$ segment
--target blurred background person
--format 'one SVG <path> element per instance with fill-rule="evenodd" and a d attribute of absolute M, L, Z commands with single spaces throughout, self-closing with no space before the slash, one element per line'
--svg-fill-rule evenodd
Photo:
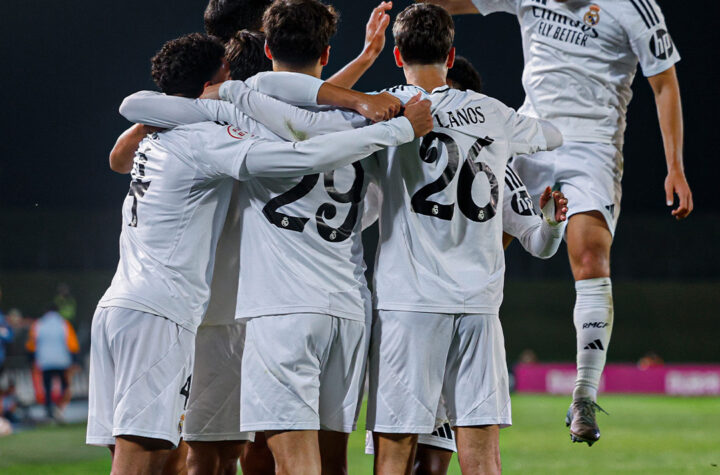
<path fill-rule="evenodd" d="M 60 283 L 57 288 L 57 292 L 53 302 L 57 308 L 58 313 L 64 318 L 70 322 L 74 322 L 77 311 L 77 304 L 75 298 L 72 296 L 69 285 L 65 283 Z"/>
<path fill-rule="evenodd" d="M 6 321 L 5 316 L 0 309 L 0 377 L 1 379 L 4 370 L 4 366 L 6 357 L 6 346 L 13 341 L 13 332 L 11 327 Z M 0 302 L 2 299 L 2 290 L 0 287 Z"/>
<path fill-rule="evenodd" d="M 79 352 L 79 345 L 75 331 L 70 322 L 63 318 L 55 305 L 51 305 L 48 311 L 32 325 L 26 347 L 36 365 L 42 372 L 43 387 L 45 396 L 44 401 L 48 418 L 62 419 L 62 411 L 71 398 L 70 383 L 68 372 Z M 53 412 L 52 387 L 54 379 L 59 379 L 61 386 L 62 396 L 56 410 Z"/>

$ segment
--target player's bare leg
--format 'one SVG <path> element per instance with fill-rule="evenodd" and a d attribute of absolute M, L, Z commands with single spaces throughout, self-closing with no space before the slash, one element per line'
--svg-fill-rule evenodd
<path fill-rule="evenodd" d="M 167 441 L 163 440 L 132 436 L 118 436 L 116 438 L 111 475 L 123 475 L 127 474 L 140 475 L 155 475 L 162 472 L 166 462 L 170 455 L 172 445 Z"/>
<path fill-rule="evenodd" d="M 573 397 L 573 402 L 566 418 L 566 423 L 570 428 L 571 437 L 574 442 L 586 442 L 591 445 L 600 438 L 600 432 L 595 419 L 596 398 L 610 340 L 613 318 L 612 288 L 610 278 L 610 250 L 612 242 L 612 235 L 602 214 L 596 211 L 573 215 L 570 219 L 567 230 L 567 239 L 569 259 L 575 280 L 577 297 L 574 312 L 574 320 L 577 337 L 577 364 L 578 372 Z"/>
<path fill-rule="evenodd" d="M 268 446 L 264 432 L 256 432 L 254 441 L 244 444 L 240 459 L 243 475 L 275 475 L 275 463 L 273 455 Z"/>
<path fill-rule="evenodd" d="M 488 426 L 456 427 L 455 429 L 459 463 L 463 475 L 492 475 L 501 473 L 501 461 L 499 445 L 499 429 L 498 425 L 490 425 Z"/>
<path fill-rule="evenodd" d="M 188 470 L 189 475 L 202 475 L 206 474 L 227 475 L 233 475 L 237 473 L 237 463 L 243 449 L 244 441 L 226 441 L 204 442 L 194 441 L 188 443 L 189 448 L 187 460 Z"/>
<path fill-rule="evenodd" d="M 171 451 L 165 463 L 162 471 L 162 475 L 188 475 L 188 444 L 181 440 L 177 448 Z"/>
<path fill-rule="evenodd" d="M 453 452 L 449 450 L 442 449 L 423 444 L 418 444 L 415 458 L 415 462 L 413 471 L 413 475 L 447 475 Z"/>
<path fill-rule="evenodd" d="M 318 438 L 318 431 L 310 430 L 299 430 L 297 431 L 266 431 L 267 442 L 275 460 L 277 475 L 318 475 L 322 474 L 320 452 Z"/>
<path fill-rule="evenodd" d="M 410 475 L 414 464 L 416 448 L 417 448 L 417 434 L 405 434 L 383 433 L 373 432 L 375 456 L 374 461 L 374 473 L 380 475 Z"/>
<path fill-rule="evenodd" d="M 320 430 L 318 436 L 321 460 L 322 468 L 322 473 L 327 474 L 340 475 L 347 474 L 347 450 L 349 434 L 340 432 Z"/>

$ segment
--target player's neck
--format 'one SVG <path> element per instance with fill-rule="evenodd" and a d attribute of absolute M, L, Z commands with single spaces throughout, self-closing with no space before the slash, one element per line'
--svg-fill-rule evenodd
<path fill-rule="evenodd" d="M 306 74 L 317 78 L 321 77 L 323 67 L 319 62 L 316 64 L 301 67 L 295 66 L 289 64 L 283 63 L 273 60 L 273 71 L 278 72 L 293 72 L 297 73 Z"/>
<path fill-rule="evenodd" d="M 413 85 L 420 87 L 429 93 L 434 89 L 446 85 L 447 81 L 447 69 L 445 66 L 437 65 L 414 65 L 410 66 L 406 65 L 403 68 L 407 83 Z"/>

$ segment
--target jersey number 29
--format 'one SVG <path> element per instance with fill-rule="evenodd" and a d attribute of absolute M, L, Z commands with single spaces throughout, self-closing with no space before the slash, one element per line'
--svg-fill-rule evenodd
<path fill-rule="evenodd" d="M 332 228 L 324 219 L 333 219 L 337 213 L 337 207 L 332 203 L 323 203 L 316 212 L 316 220 L 318 232 L 322 238 L 330 242 L 340 242 L 346 240 L 350 235 L 356 224 L 358 218 L 359 204 L 362 200 L 362 193 L 364 182 L 364 171 L 360 163 L 356 162 L 353 165 L 355 176 L 353 183 L 349 191 L 342 193 L 335 188 L 334 171 L 330 171 L 323 174 L 325 188 L 329 196 L 337 203 L 351 203 L 350 209 L 346 218 L 338 228 Z M 299 183 L 286 192 L 275 197 L 264 206 L 263 213 L 270 222 L 279 228 L 299 232 L 303 232 L 305 225 L 310 218 L 291 216 L 277 211 L 280 207 L 296 201 L 310 193 L 319 180 L 320 174 L 305 175 Z"/>

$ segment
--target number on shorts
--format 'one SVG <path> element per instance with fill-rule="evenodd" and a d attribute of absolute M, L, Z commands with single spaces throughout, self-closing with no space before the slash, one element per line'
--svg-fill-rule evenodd
<path fill-rule="evenodd" d="M 189 375 L 184 385 L 181 387 L 180 394 L 181 395 L 185 397 L 184 408 L 185 410 L 187 407 L 187 405 L 190 392 L 191 382 L 191 377 L 193 376 Z"/>
<path fill-rule="evenodd" d="M 473 145 L 463 163 L 459 177 L 457 191 L 457 202 L 462 213 L 469 219 L 476 222 L 486 222 L 496 215 L 499 195 L 498 179 L 486 163 L 475 160 L 483 148 L 493 143 L 493 139 L 486 137 L 477 140 Z M 448 155 L 448 164 L 440 177 L 433 182 L 420 188 L 411 198 L 412 210 L 417 213 L 444 220 L 451 220 L 454 215 L 455 204 L 441 204 L 427 199 L 432 195 L 443 191 L 453 179 L 459 166 L 460 153 L 456 142 L 448 135 L 436 132 L 432 132 L 423 138 L 420 149 L 420 159 L 427 163 L 434 163 L 439 159 L 443 146 L 446 150 Z M 474 201 L 472 195 L 472 186 L 477 173 L 484 173 L 490 183 L 490 199 L 488 203 L 479 207 Z"/>
<path fill-rule="evenodd" d="M 138 222 L 137 211 L 138 200 L 144 196 L 151 183 L 150 181 L 142 181 L 145 176 L 145 165 L 148 161 L 147 156 L 143 153 L 137 151 L 137 156 L 134 170 L 133 171 L 133 178 L 130 184 L 130 189 L 128 195 L 133 197 L 133 203 L 131 207 L 131 220 L 128 225 L 131 227 L 137 227 Z"/>

